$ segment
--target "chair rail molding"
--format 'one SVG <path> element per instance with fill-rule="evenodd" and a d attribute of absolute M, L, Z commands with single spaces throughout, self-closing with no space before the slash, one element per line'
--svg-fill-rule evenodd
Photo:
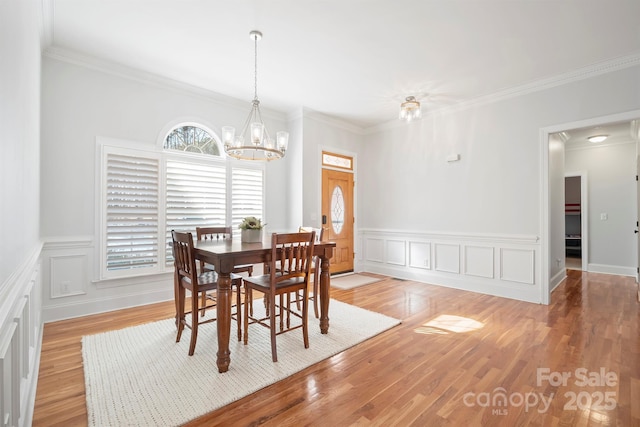
<path fill-rule="evenodd" d="M 522 235 L 463 233 L 453 232 L 449 233 L 382 229 L 359 229 L 357 235 L 357 246 L 356 270 L 381 274 L 469 291 L 537 303 L 542 303 L 541 264 L 541 247 L 539 235 Z"/>

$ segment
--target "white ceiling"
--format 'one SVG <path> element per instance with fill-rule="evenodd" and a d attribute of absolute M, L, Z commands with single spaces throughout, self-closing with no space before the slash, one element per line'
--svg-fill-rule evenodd
<path fill-rule="evenodd" d="M 623 57 L 640 54 L 640 0 L 628 0 L 274 0 L 270 1 L 248 0 L 44 0 L 46 7 L 45 27 L 54 50 L 94 57 L 166 77 L 246 101 L 248 109 L 253 95 L 254 47 L 248 33 L 256 28 L 265 35 L 258 45 L 258 95 L 264 107 L 289 113 L 303 107 L 347 120 L 364 128 L 396 119 L 399 104 L 407 95 L 416 95 L 423 103 L 423 112 L 446 107 Z"/>
<path fill-rule="evenodd" d="M 574 129 L 567 130 L 563 132 L 565 141 L 565 147 L 568 149 L 590 148 L 598 146 L 633 142 L 638 141 L 640 120 L 628 121 L 609 123 L 602 125 L 597 125 Z M 588 141 L 588 137 L 598 135 L 606 135 L 608 139 L 599 143 L 593 143 Z"/>

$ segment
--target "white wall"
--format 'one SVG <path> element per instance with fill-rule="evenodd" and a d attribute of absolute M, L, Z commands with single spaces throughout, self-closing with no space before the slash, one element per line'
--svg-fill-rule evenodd
<path fill-rule="evenodd" d="M 551 197 L 543 184 L 549 177 L 543 177 L 545 156 L 549 156 L 547 141 L 541 138 L 542 129 L 565 123 L 634 110 L 640 107 L 640 68 L 636 59 L 633 65 L 616 68 L 585 70 L 557 80 L 564 84 L 548 85 L 539 90 L 528 90 L 519 95 L 513 91 L 495 99 L 440 114 L 426 114 L 421 122 L 381 129 L 367 138 L 366 150 L 360 150 L 360 173 L 358 187 L 360 191 L 358 216 L 364 240 L 364 268 L 445 285 L 545 303 L 549 278 L 561 268 L 542 259 L 540 239 L 548 239 L 542 228 L 548 212 L 542 209 L 543 199 Z M 449 154 L 460 154 L 460 161 L 451 163 L 445 160 Z M 558 247 L 562 247 L 563 235 L 558 235 Z"/>
<path fill-rule="evenodd" d="M 540 130 L 561 124 L 640 108 L 640 77 L 638 61 L 628 60 L 622 65 L 581 71 L 538 88 L 510 92 L 435 114 L 426 113 L 424 120 L 408 125 L 393 123 L 365 131 L 303 109 L 300 116 L 287 119 L 274 113 L 267 124 L 270 129 L 291 128 L 293 146 L 284 160 L 267 165 L 267 222 L 272 230 L 290 229 L 302 223 L 318 226 L 320 222 L 320 152 L 323 148 L 356 156 L 357 269 L 378 272 L 476 291 L 537 302 L 546 302 L 549 278 L 563 267 L 549 265 L 554 253 L 542 254 L 542 240 L 550 237 L 543 232 L 549 211 L 543 209 L 543 199 L 556 200 L 544 184 L 547 178 L 544 166 L 551 154 Z M 169 277 L 151 278 L 143 283 L 92 283 L 95 255 L 95 137 L 105 136 L 151 144 L 157 143 L 166 124 L 180 117 L 201 121 L 216 131 L 222 124 L 243 122 L 247 112 L 247 104 L 144 75 L 131 79 L 118 71 L 102 72 L 99 65 L 79 66 L 53 52 L 44 60 L 43 77 L 42 205 L 42 232 L 46 239 L 44 262 L 71 256 L 77 264 L 87 265 L 88 294 L 45 302 L 47 318 L 67 317 L 151 301 L 149 296 L 168 283 Z M 447 162 L 448 155 L 460 154 L 458 162 Z M 52 285 L 56 278 L 45 276 L 46 287 Z M 558 236 L 558 247 L 563 246 L 563 237 Z M 168 289 L 163 298 L 172 297 Z"/>
<path fill-rule="evenodd" d="M 567 150 L 565 154 L 565 168 L 566 172 L 583 171 L 587 172 L 588 207 L 588 242 L 589 248 L 588 271 L 635 276 L 638 259 L 636 237 L 633 231 L 636 227 L 636 147 L 634 142 L 629 137 L 629 143 L 595 146 L 583 149 Z M 601 214 L 606 214 L 608 219 L 601 221 Z"/>
<path fill-rule="evenodd" d="M 168 274 L 127 280 L 97 281 L 99 242 L 97 236 L 96 216 L 99 205 L 96 192 L 96 137 L 107 137 L 153 147 L 160 144 L 168 125 L 184 120 L 200 122 L 219 134 L 221 126 L 229 124 L 239 126 L 245 121 L 250 109 L 250 102 L 243 102 L 203 91 L 160 78 L 93 62 L 88 58 L 72 58 L 51 50 L 43 58 L 42 79 L 42 186 L 41 227 L 45 242 L 43 254 L 45 293 L 43 316 L 46 321 L 78 316 L 173 298 L 172 274 Z M 267 185 L 264 221 L 270 231 L 292 227 L 286 206 L 297 204 L 301 211 L 301 202 L 290 200 L 291 194 L 286 188 L 291 164 L 295 162 L 294 158 L 268 163 L 265 179 Z M 273 132 L 287 129 L 286 116 L 263 109 L 266 126 Z M 56 291 L 63 281 L 71 291 L 63 295 Z M 290 151 L 302 150 L 293 146 Z"/>
<path fill-rule="evenodd" d="M 34 0 L 4 0 L 0 4 L 0 226 L 3 243 L 0 247 L 0 419 L 4 425 L 30 426 L 35 396 L 42 333 L 39 261 L 41 245 L 39 236 L 40 156 L 40 31 L 42 15 L 41 3 Z"/>
<path fill-rule="evenodd" d="M 305 110 L 303 116 L 304 153 L 302 162 L 304 168 L 303 209 L 302 224 L 308 226 L 321 227 L 322 208 L 321 203 L 322 176 L 321 157 L 322 150 L 354 157 L 354 166 L 355 180 L 358 180 L 358 153 L 362 148 L 365 141 L 361 129 L 310 110 Z M 354 200 L 355 207 L 357 210 L 357 185 Z M 358 225 L 358 218 L 356 214 L 356 229 Z"/>

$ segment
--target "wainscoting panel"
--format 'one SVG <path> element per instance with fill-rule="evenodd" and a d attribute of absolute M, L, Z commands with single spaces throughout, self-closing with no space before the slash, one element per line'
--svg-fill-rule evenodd
<path fill-rule="evenodd" d="M 414 268 L 429 269 L 431 268 L 431 244 L 428 242 L 414 241 L 410 240 L 408 241 L 409 247 L 409 266 Z"/>
<path fill-rule="evenodd" d="M 492 295 L 538 303 L 542 303 L 541 264 L 540 260 L 541 252 L 539 238 L 535 236 L 509 235 L 467 235 L 460 233 L 437 233 L 368 229 L 359 229 L 357 238 L 362 252 L 357 270 L 385 275 Z"/>
<path fill-rule="evenodd" d="M 382 239 L 367 238 L 369 239 L 365 239 L 365 262 L 373 262 L 384 263 L 384 245 L 385 241 Z"/>
<path fill-rule="evenodd" d="M 0 287 L 0 426 L 31 426 L 37 383 L 42 337 L 41 302 L 40 253 L 42 248 L 38 246 L 27 260 Z"/>
<path fill-rule="evenodd" d="M 460 272 L 460 245 L 453 244 L 435 243 L 435 270 L 441 272 L 456 273 L 456 274 Z"/>
<path fill-rule="evenodd" d="M 49 257 L 50 265 L 50 296 L 52 299 L 77 295 L 83 295 L 87 293 L 87 285 L 89 281 L 88 266 L 88 255 L 84 253 L 53 256 Z"/>
<path fill-rule="evenodd" d="M 534 274 L 535 254 L 533 250 L 525 249 L 501 248 L 501 280 L 522 283 L 532 285 L 534 284 Z"/>
<path fill-rule="evenodd" d="M 494 248 L 489 246 L 476 246 L 470 245 L 465 247 L 464 260 L 465 258 L 464 274 L 474 276 L 483 277 L 491 279 L 494 278 Z"/>
<path fill-rule="evenodd" d="M 45 289 L 42 314 L 44 322 L 49 322 L 142 305 L 173 299 L 173 273 L 171 267 L 164 273 L 134 277 L 125 277 L 99 281 L 97 272 L 94 268 L 97 264 L 96 248 L 93 241 L 93 236 L 75 236 L 48 240 L 44 245 L 42 253 L 43 273 L 43 282 Z"/>
<path fill-rule="evenodd" d="M 404 266 L 406 263 L 405 240 L 388 240 L 386 243 L 386 262 L 390 264 Z"/>

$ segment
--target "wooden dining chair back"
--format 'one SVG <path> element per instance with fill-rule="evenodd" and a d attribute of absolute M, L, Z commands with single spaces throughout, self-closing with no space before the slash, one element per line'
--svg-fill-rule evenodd
<path fill-rule="evenodd" d="M 244 311 L 244 344 L 248 344 L 248 325 L 256 323 L 269 328 L 271 339 L 272 360 L 277 363 L 276 336 L 289 331 L 301 328 L 303 333 L 303 340 L 305 348 L 309 348 L 308 329 L 308 311 L 309 279 L 315 241 L 315 231 L 296 233 L 273 233 L 272 238 L 268 274 L 244 279 L 245 297 L 247 301 L 253 301 L 252 292 L 256 290 L 264 294 L 267 301 L 268 310 L 264 317 L 254 317 L 247 307 Z M 301 312 L 293 309 L 290 303 L 290 295 L 302 292 L 302 307 Z M 300 320 L 291 324 L 291 316 Z M 279 318 L 279 328 L 275 325 Z M 278 296 L 278 304 L 275 303 Z"/>
<path fill-rule="evenodd" d="M 199 325 L 216 321 L 215 317 L 202 320 L 198 318 L 200 296 L 217 289 L 218 276 L 215 271 L 198 272 L 194 255 L 193 235 L 188 232 L 178 232 L 172 229 L 172 244 L 175 269 L 175 275 L 177 282 L 176 291 L 176 316 L 178 329 L 176 342 L 180 341 L 185 326 L 191 329 L 191 337 L 189 349 L 189 356 L 194 354 L 197 338 Z M 242 285 L 242 277 L 232 274 L 231 279 L 231 286 L 236 288 L 237 297 L 235 306 L 236 310 L 235 315 L 238 325 L 238 340 L 241 341 L 241 306 L 240 289 Z M 185 311 L 186 293 L 187 289 L 191 294 L 191 307 L 190 311 Z M 215 306 L 215 296 L 209 299 L 214 302 L 210 307 Z M 190 321 L 185 320 L 190 313 Z M 208 299 L 204 299 L 205 305 Z"/>
<path fill-rule="evenodd" d="M 210 227 L 196 227 L 196 237 L 198 241 L 210 241 L 231 240 L 233 236 L 231 227 L 221 226 L 212 226 Z M 232 272 L 238 274 L 246 272 L 249 277 L 253 275 L 253 264 L 245 264 L 243 265 L 234 266 Z M 200 271 L 205 272 L 211 270 L 215 270 L 213 266 L 205 263 L 204 261 L 200 261 Z M 201 316 L 205 315 L 207 294 L 203 293 L 201 297 L 202 303 Z"/>
<path fill-rule="evenodd" d="M 319 288 L 320 268 L 321 268 L 319 256 L 314 256 L 310 272 L 313 276 L 313 294 L 309 296 L 309 300 L 314 302 L 314 314 L 317 319 L 319 316 Z M 311 227 L 301 226 L 299 228 L 299 232 L 309 232 L 314 231 L 316 238 L 315 243 L 324 242 L 324 232 L 325 228 L 315 228 Z"/>
<path fill-rule="evenodd" d="M 196 236 L 198 241 L 218 241 L 226 239 L 231 240 L 233 236 L 231 227 L 224 227 L 219 226 L 215 227 L 196 227 Z M 253 273 L 253 264 L 247 264 L 243 265 L 234 266 L 233 272 L 238 273 L 247 272 L 250 277 Z M 201 263 L 201 268 L 210 268 L 211 266 L 206 267 L 202 261 Z"/>

